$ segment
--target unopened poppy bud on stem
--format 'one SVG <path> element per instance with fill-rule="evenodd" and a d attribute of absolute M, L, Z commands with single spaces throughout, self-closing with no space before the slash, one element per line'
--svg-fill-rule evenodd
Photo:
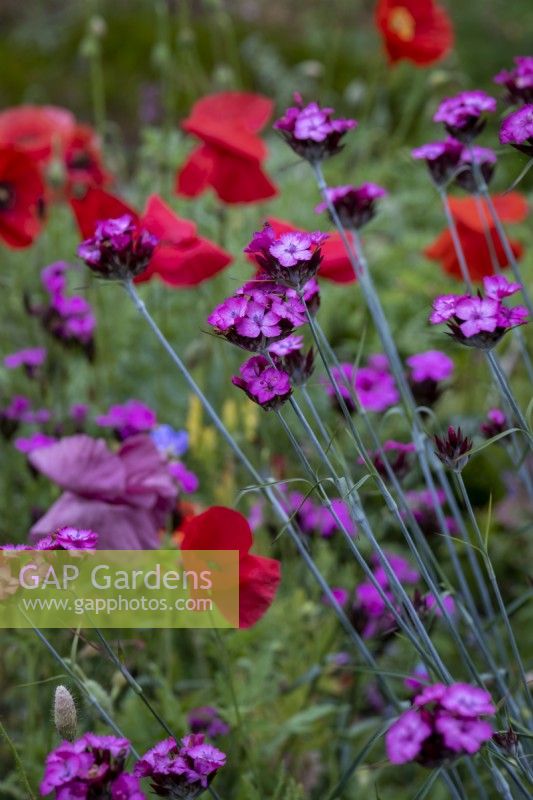
<path fill-rule="evenodd" d="M 61 685 L 56 688 L 54 699 L 54 724 L 61 738 L 67 741 L 71 742 L 75 740 L 77 732 L 77 714 L 74 700 L 68 689 L 65 686 Z"/>

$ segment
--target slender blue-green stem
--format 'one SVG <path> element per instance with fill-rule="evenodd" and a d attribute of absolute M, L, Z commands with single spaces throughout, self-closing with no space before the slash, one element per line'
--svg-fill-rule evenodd
<path fill-rule="evenodd" d="M 461 472 L 455 472 L 456 482 L 477 539 L 478 546 L 484 557 L 484 563 L 492 590 L 496 599 L 501 616 L 502 621 L 504 625 L 525 692 L 527 701 L 531 710 L 533 710 L 533 701 L 529 690 L 528 681 L 522 660 L 510 622 L 505 604 L 503 600 L 492 564 L 488 555 L 487 549 L 480 530 L 475 513 L 470 500 Z"/>
<path fill-rule="evenodd" d="M 184 363 L 163 334 L 147 309 L 145 304 L 138 295 L 132 281 L 124 281 L 123 286 L 133 303 L 165 350 L 191 390 L 198 398 L 217 430 L 269 500 L 288 533 L 302 559 L 327 598 L 349 638 L 368 665 L 374 667 L 375 663 L 370 652 L 351 624 L 310 554 L 300 535 L 294 527 L 275 489 L 271 486 L 265 484 L 263 479 L 231 435 L 215 410 L 187 369 Z M 387 685 L 386 692 L 389 699 L 396 705 L 397 700 Z"/>

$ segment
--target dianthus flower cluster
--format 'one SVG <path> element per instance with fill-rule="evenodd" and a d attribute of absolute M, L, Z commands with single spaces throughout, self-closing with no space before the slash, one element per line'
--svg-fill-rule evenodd
<path fill-rule="evenodd" d="M 346 133 L 357 126 L 357 122 L 352 119 L 333 118 L 334 109 L 319 106 L 315 101 L 304 106 L 300 95 L 294 94 L 295 105 L 288 108 L 283 116 L 274 123 L 274 128 L 279 131 L 293 150 L 300 156 L 313 163 L 318 162 L 339 152 L 342 146 L 340 142 Z"/>
<path fill-rule="evenodd" d="M 151 778 L 151 786 L 157 795 L 174 799 L 193 800 L 207 788 L 217 772 L 226 762 L 225 754 L 212 745 L 205 743 L 204 734 L 198 733 L 184 737 L 178 744 L 172 736 L 159 743 L 145 754 L 134 766 L 134 776 Z"/>
<path fill-rule="evenodd" d="M 47 756 L 44 775 L 40 785 L 40 792 L 43 797 L 55 791 L 55 800 L 127 800 L 145 800 L 145 795 L 137 778 L 124 770 L 125 761 L 130 751 L 130 742 L 126 739 L 113 736 L 102 736 L 91 733 L 87 733 L 75 742 L 64 741 Z"/>
<path fill-rule="evenodd" d="M 211 706 L 202 706 L 193 709 L 189 712 L 187 717 L 189 728 L 193 734 L 203 733 L 210 738 L 215 738 L 226 735 L 230 730 L 229 725 L 221 718 L 217 709 Z"/>
<path fill-rule="evenodd" d="M 113 429 L 120 440 L 124 440 L 139 433 L 143 433 L 154 429 L 157 423 L 156 413 L 150 408 L 137 399 L 131 399 L 125 403 L 111 406 L 105 414 L 97 417 L 95 422 L 102 427 L 109 427 Z"/>
<path fill-rule="evenodd" d="M 442 100 L 432 119 L 436 122 L 442 122 L 450 135 L 464 142 L 470 143 L 483 129 L 486 121 L 486 114 L 495 112 L 497 104 L 495 98 L 480 90 L 462 92 L 455 96 Z"/>
<path fill-rule="evenodd" d="M 369 358 L 367 366 L 363 367 L 356 367 L 350 363 L 343 363 L 332 369 L 332 375 L 336 384 L 336 388 L 329 382 L 324 384 L 327 394 L 335 401 L 337 391 L 341 395 L 348 409 L 353 412 L 357 407 L 354 397 L 366 411 L 382 412 L 399 402 L 400 397 L 393 378 L 390 372 L 387 358 L 381 354 L 377 354 Z"/>
<path fill-rule="evenodd" d="M 97 547 L 99 536 L 94 531 L 83 529 L 78 529 L 71 527 L 64 527 L 57 530 L 51 534 L 42 538 L 36 542 L 35 549 L 40 550 L 91 550 Z"/>
<path fill-rule="evenodd" d="M 340 498 L 331 499 L 331 510 L 326 506 L 316 502 L 311 498 L 298 491 L 286 492 L 282 502 L 287 513 L 293 516 L 302 533 L 311 536 L 318 536 L 329 539 L 342 528 L 351 536 L 355 536 L 357 532 L 357 527 L 351 516 L 348 504 Z"/>
<path fill-rule="evenodd" d="M 509 423 L 505 414 L 501 409 L 495 408 L 489 410 L 485 421 L 481 425 L 481 432 L 485 438 L 489 439 L 505 431 L 509 428 Z"/>
<path fill-rule="evenodd" d="M 513 59 L 516 66 L 510 70 L 501 70 L 493 79 L 495 83 L 506 87 L 507 93 L 507 101 L 514 104 L 529 103 L 533 103 L 533 57 L 529 56 L 517 56 Z"/>
<path fill-rule="evenodd" d="M 72 344 L 81 345 L 88 357 L 92 357 L 93 351 L 93 339 L 96 322 L 90 303 L 82 295 L 68 295 L 67 290 L 67 272 L 74 268 L 65 262 L 57 262 L 44 268 L 41 273 L 42 284 L 48 295 L 48 303 L 44 305 L 36 305 L 27 299 L 27 308 L 30 314 L 39 317 L 43 326 L 53 337 L 66 344 Z"/>
<path fill-rule="evenodd" d="M 159 240 L 146 229 L 141 226 L 131 215 L 125 214 L 120 217 L 99 222 L 92 237 L 84 241 L 78 246 L 77 253 L 84 263 L 100 277 L 113 280 L 129 280 L 143 273 L 148 266 Z"/>
<path fill-rule="evenodd" d="M 515 294 L 521 290 L 521 284 L 509 282 L 504 276 L 494 275 L 483 278 L 485 294 L 484 298 L 480 293 L 476 296 L 468 295 L 448 295 L 438 296 L 433 303 L 433 310 L 429 319 L 432 324 L 447 323 L 451 337 L 460 343 L 470 347 L 488 350 L 494 347 L 509 330 L 526 322 L 528 311 L 524 306 L 507 307 L 503 303 L 504 299 Z"/>
<path fill-rule="evenodd" d="M 320 247 L 328 238 L 328 234 L 317 231 L 308 233 L 299 231 L 285 232 L 277 237 L 270 223 L 266 222 L 261 230 L 254 233 L 252 239 L 245 249 L 245 253 L 253 257 L 266 276 L 277 283 L 300 291 L 316 274 L 320 266 L 322 258 Z"/>
<path fill-rule="evenodd" d="M 417 405 L 426 406 L 432 406 L 439 398 L 443 390 L 443 382 L 450 378 L 454 369 L 453 360 L 443 352 L 436 350 L 430 350 L 415 354 L 406 358 L 406 364 L 409 368 L 408 379 L 413 396 Z"/>
<path fill-rule="evenodd" d="M 529 156 L 533 156 L 533 103 L 524 106 L 507 116 L 502 122 L 499 134 L 499 139 L 501 144 L 509 144 Z"/>
<path fill-rule="evenodd" d="M 411 154 L 414 159 L 425 161 L 430 174 L 436 186 L 445 186 L 453 180 L 463 189 L 471 193 L 478 191 L 478 182 L 473 167 L 475 162 L 485 183 L 489 183 L 493 175 L 497 159 L 494 151 L 489 148 L 475 146 L 467 148 L 464 143 L 451 137 L 444 140 L 428 143 L 412 150 Z"/>
<path fill-rule="evenodd" d="M 490 740 L 493 734 L 492 725 L 481 717 L 495 714 L 496 710 L 489 693 L 483 689 L 464 683 L 456 683 L 449 686 L 441 684 L 428 685 L 415 695 L 412 701 L 412 708 L 403 713 L 387 732 L 385 741 L 388 758 L 394 765 L 415 761 L 427 767 L 435 767 L 464 755 L 472 755 L 478 752 L 484 743 Z"/>

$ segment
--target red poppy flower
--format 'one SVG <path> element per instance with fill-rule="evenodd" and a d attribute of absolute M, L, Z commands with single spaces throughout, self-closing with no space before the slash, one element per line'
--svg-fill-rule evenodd
<path fill-rule="evenodd" d="M 255 202 L 275 196 L 278 190 L 261 168 L 267 153 L 266 146 L 257 134 L 265 125 L 272 113 L 273 103 L 265 97 L 251 93 L 235 92 L 223 92 L 202 98 L 194 105 L 190 115 L 182 124 L 183 129 L 199 138 L 204 143 L 192 153 L 177 175 L 176 192 L 187 197 L 196 197 L 209 187 L 213 188 L 221 200 L 229 204 Z"/>
<path fill-rule="evenodd" d="M 38 169 L 32 159 L 23 152 L 13 147 L 0 147 L 0 236 L 10 247 L 21 248 L 30 246 L 39 233 L 42 225 L 44 186 Z"/>
<path fill-rule="evenodd" d="M 212 242 L 198 235 L 196 225 L 191 221 L 181 218 L 156 195 L 152 195 L 148 200 L 144 213 L 141 215 L 117 197 L 101 189 L 90 187 L 83 199 L 71 199 L 70 202 L 83 238 L 88 238 L 93 235 L 97 222 L 101 220 L 129 214 L 160 240 L 146 271 L 136 278 L 136 282 L 144 282 L 156 275 L 164 282 L 175 287 L 188 287 L 197 285 L 212 277 L 233 262 L 232 256 Z"/>
<path fill-rule="evenodd" d="M 342 240 L 338 232 L 331 232 L 329 237 L 321 246 L 321 251 L 323 256 L 323 260 L 318 273 L 318 276 L 334 283 L 343 284 L 353 283 L 355 279 L 353 268 L 348 257 Z M 276 218 L 269 218 L 267 220 L 274 230 L 277 236 L 283 233 L 302 229 L 290 223 Z"/>
<path fill-rule="evenodd" d="M 100 148 L 99 138 L 93 129 L 86 125 L 76 125 L 69 139 L 65 144 L 64 159 L 68 177 L 68 194 L 75 193 L 82 187 L 90 186 L 101 187 L 111 183 L 112 177 L 105 169 Z"/>
<path fill-rule="evenodd" d="M 249 551 L 253 544 L 253 534 L 245 516 L 230 508 L 214 506 L 203 513 L 186 521 L 182 527 L 183 537 L 181 544 L 181 550 L 239 550 L 239 628 L 251 627 L 264 615 L 272 603 L 280 583 L 281 571 L 280 561 L 260 556 L 250 555 Z"/>
<path fill-rule="evenodd" d="M 490 232 L 493 251 L 501 268 L 510 266 L 485 201 L 481 205 L 485 221 L 483 222 L 478 205 L 473 197 L 466 198 L 450 198 L 450 208 L 456 223 L 458 233 L 472 280 L 481 281 L 483 277 L 494 274 L 490 250 L 485 237 L 484 227 Z M 424 250 L 424 254 L 432 260 L 440 261 L 443 271 L 462 281 L 462 275 L 450 232 L 446 228 L 435 241 Z M 521 222 L 526 218 L 528 210 L 525 198 L 516 191 L 508 194 L 494 197 L 493 201 L 500 219 L 504 222 Z M 509 240 L 516 259 L 521 257 L 523 249 L 519 242 Z"/>
<path fill-rule="evenodd" d="M 451 50 L 454 38 L 452 24 L 446 12 L 433 0 L 379 0 L 375 14 L 376 24 L 382 36 L 390 63 L 405 59 L 421 66 L 427 66 L 440 60 Z"/>
<path fill-rule="evenodd" d="M 14 145 L 25 152 L 37 162 L 44 163 L 50 159 L 55 152 L 63 153 L 66 145 L 73 135 L 76 123 L 74 115 L 69 111 L 60 107 L 24 105 L 8 109 L 0 113 L 0 145 Z"/>

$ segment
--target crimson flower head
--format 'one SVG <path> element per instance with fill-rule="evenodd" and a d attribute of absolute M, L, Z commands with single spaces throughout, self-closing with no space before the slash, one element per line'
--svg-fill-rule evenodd
<path fill-rule="evenodd" d="M 184 130 L 201 140 L 201 146 L 194 150 L 178 173 L 176 180 L 176 192 L 187 197 L 196 197 L 211 187 L 223 202 L 230 204 L 258 202 L 275 196 L 278 190 L 263 170 L 263 163 L 267 155 L 266 147 L 258 135 L 272 114 L 272 101 L 258 94 L 242 92 L 223 92 L 204 97 L 195 103 L 189 116 L 182 124 Z"/>
<path fill-rule="evenodd" d="M 42 217 L 44 206 L 44 185 L 38 169 L 30 157 L 19 149 L 9 146 L 0 146 L 0 239 L 11 248 L 23 248 L 31 245 L 40 232 L 42 225 Z"/>
<path fill-rule="evenodd" d="M 494 83 L 505 86 L 507 93 L 506 99 L 512 104 L 533 103 L 533 56 L 517 56 L 513 59 L 516 66 L 510 70 L 501 70 L 493 79 Z"/>
<path fill-rule="evenodd" d="M 382 478 L 386 479 L 389 477 L 386 464 L 384 458 L 399 481 L 406 476 L 410 471 L 412 467 L 412 461 L 410 456 L 416 449 L 414 443 L 405 443 L 392 440 L 388 440 L 383 443 L 382 450 L 370 454 L 374 466 Z M 360 458 L 358 463 L 364 463 L 364 460 Z"/>
<path fill-rule="evenodd" d="M 474 171 L 474 163 L 477 167 L 484 181 L 488 185 L 492 178 L 495 168 L 497 160 L 496 154 L 492 149 L 478 146 L 473 146 L 472 148 L 464 149 L 461 155 L 455 177 L 456 184 L 469 193 L 475 194 L 479 192 L 479 186 Z"/>
<path fill-rule="evenodd" d="M 283 116 L 274 123 L 274 128 L 281 132 L 282 136 L 296 153 L 312 163 L 316 163 L 339 152 L 342 148 L 341 141 L 346 133 L 357 126 L 357 122 L 352 119 L 333 118 L 334 109 L 319 106 L 315 101 L 304 106 L 300 94 L 294 94 L 295 105 L 288 108 Z"/>
<path fill-rule="evenodd" d="M 79 245 L 77 251 L 79 257 L 100 277 L 112 280 L 130 280 L 143 272 L 147 268 L 159 240 L 139 224 L 130 215 L 126 214 L 120 217 L 99 222 L 96 227 L 94 236 L 86 240 Z"/>
<path fill-rule="evenodd" d="M 74 115 L 66 109 L 54 106 L 21 105 L 13 108 L 9 108 L 0 113 L 0 146 L 7 145 L 13 145 L 22 150 L 35 162 L 42 165 L 47 163 L 55 153 L 62 153 L 73 133 L 76 124 Z"/>
<path fill-rule="evenodd" d="M 284 232 L 277 236 L 271 226 L 267 221 L 261 230 L 255 233 L 251 241 L 244 252 L 252 256 L 266 275 L 271 279 L 283 285 L 299 290 L 303 288 L 308 281 L 316 275 L 321 263 L 321 246 L 327 239 L 329 235 L 317 231 L 310 233 L 299 231 Z"/>
<path fill-rule="evenodd" d="M 497 232 L 493 218 L 484 199 L 469 197 L 461 198 L 449 197 L 450 210 L 455 222 L 459 238 L 469 270 L 471 281 L 481 281 L 485 276 L 493 275 L 494 269 L 492 263 L 491 250 L 500 269 L 509 266 L 509 260 Z M 453 240 L 449 230 L 445 229 L 434 242 L 425 248 L 424 253 L 427 257 L 440 263 L 444 272 L 462 281 L 461 270 Z M 492 199 L 501 220 L 508 223 L 516 223 L 524 220 L 528 212 L 528 206 L 525 197 L 517 192 L 510 192 L 504 195 L 495 195 Z M 510 246 L 515 258 L 521 258 L 523 249 L 520 243 L 511 239 Z M 486 239 L 485 230 L 489 232 L 492 243 L 490 249 Z"/>
<path fill-rule="evenodd" d="M 325 189 L 328 201 L 332 204 L 343 226 L 349 229 L 360 229 L 375 216 L 376 208 L 376 201 L 387 194 L 386 190 L 374 183 L 365 183 L 359 186 L 348 185 Z M 315 207 L 315 212 L 320 213 L 328 211 L 328 202 L 324 201 Z"/>
<path fill-rule="evenodd" d="M 481 90 L 463 91 L 455 96 L 443 99 L 433 117 L 433 121 L 444 123 L 446 129 L 450 135 L 466 143 L 471 142 L 484 128 L 486 121 L 485 115 L 496 111 L 496 99 Z"/>
<path fill-rule="evenodd" d="M 509 144 L 529 156 L 533 156 L 533 103 L 522 107 L 505 118 L 500 126 L 499 139 L 502 144 Z"/>
<path fill-rule="evenodd" d="M 434 436 L 434 442 L 436 447 L 435 453 L 441 462 L 450 469 L 457 472 L 461 472 L 468 462 L 469 458 L 468 452 L 472 449 L 473 443 L 469 437 L 464 436 L 460 427 L 454 430 L 453 426 L 449 426 L 446 435 L 442 437 Z"/>
<path fill-rule="evenodd" d="M 389 61 L 393 64 L 401 60 L 408 60 L 421 67 L 428 66 L 444 58 L 453 47 L 453 29 L 450 19 L 442 7 L 434 0 L 379 0 L 375 14 L 376 24 L 382 36 Z"/>
<path fill-rule="evenodd" d="M 291 382 L 288 373 L 279 367 L 277 358 L 270 360 L 260 354 L 246 361 L 240 368 L 240 376 L 232 376 L 232 383 L 243 390 L 251 400 L 255 402 L 265 410 L 277 409 L 288 399 L 292 392 Z"/>
<path fill-rule="evenodd" d="M 510 282 L 502 275 L 484 277 L 485 298 L 479 292 L 477 296 L 467 295 L 445 295 L 435 298 L 430 319 L 431 324 L 447 323 L 451 337 L 463 345 L 485 350 L 491 350 L 509 330 L 526 322 L 528 311 L 524 306 L 506 307 L 502 300 L 522 290 L 520 284 Z"/>
<path fill-rule="evenodd" d="M 181 544 L 181 550 L 239 550 L 239 628 L 252 627 L 266 612 L 274 600 L 280 581 L 280 561 L 250 554 L 250 550 L 253 544 L 253 535 L 247 520 L 241 513 L 229 508 L 217 506 L 209 508 L 206 512 L 188 519 L 182 527 L 183 537 Z"/>
<path fill-rule="evenodd" d="M 447 184 L 455 174 L 461 158 L 465 145 L 452 137 L 448 137 L 447 139 L 440 141 L 428 143 L 412 150 L 411 154 L 414 159 L 425 161 L 431 176 L 437 186 L 443 186 Z"/>
<path fill-rule="evenodd" d="M 391 763 L 402 764 L 415 761 L 427 767 L 437 767 L 461 756 L 476 754 L 493 735 L 493 726 L 481 717 L 495 715 L 496 709 L 488 692 L 483 689 L 463 683 L 456 683 L 449 686 L 438 684 L 425 686 L 412 699 L 412 708 L 404 712 L 389 729 L 385 737 L 386 752 Z"/>

